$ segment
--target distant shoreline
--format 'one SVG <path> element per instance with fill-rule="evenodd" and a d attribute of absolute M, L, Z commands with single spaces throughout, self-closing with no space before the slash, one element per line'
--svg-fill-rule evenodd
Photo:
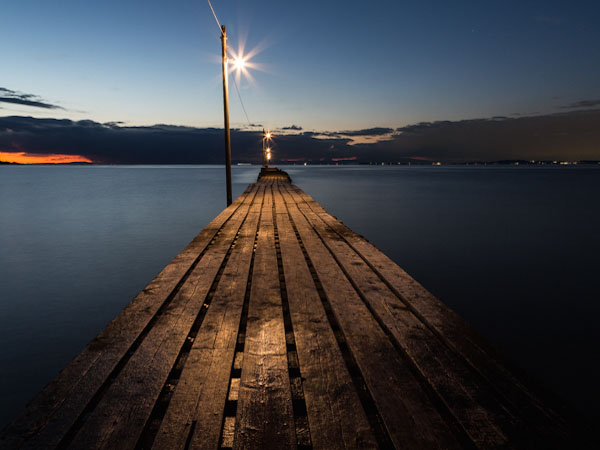
<path fill-rule="evenodd" d="M 499 161 L 481 161 L 459 162 L 427 161 L 373 162 L 350 162 L 344 161 L 324 163 L 324 162 L 301 161 L 291 162 L 279 162 L 275 165 L 282 166 L 471 166 L 476 165 L 486 166 L 491 165 L 518 166 L 522 165 L 529 166 L 541 166 L 545 165 L 556 166 L 591 165 L 600 165 L 600 161 L 596 160 L 572 161 L 563 161 L 559 160 L 547 161 L 507 160 L 501 160 Z M 128 164 L 124 163 L 115 164 L 99 163 L 73 162 L 69 163 L 34 163 L 28 164 L 0 161 L 0 165 L 25 166 L 103 166 L 107 165 L 118 166 L 141 166 L 174 165 L 192 166 L 203 165 L 221 165 L 223 164 L 200 163 L 189 164 L 169 163 Z M 247 163 L 243 162 L 233 162 L 233 165 L 242 166 L 260 166 L 260 164 Z"/>

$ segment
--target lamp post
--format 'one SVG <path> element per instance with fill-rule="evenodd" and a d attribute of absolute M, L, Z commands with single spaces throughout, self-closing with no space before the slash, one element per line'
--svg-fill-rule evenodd
<path fill-rule="evenodd" d="M 269 161 L 271 157 L 270 151 L 271 151 L 270 147 L 265 148 L 265 142 L 270 139 L 272 135 L 270 131 L 265 132 L 264 128 L 263 130 L 262 147 L 262 165 L 264 168 L 268 168 L 269 162 Z"/>
<path fill-rule="evenodd" d="M 227 41 L 226 30 L 225 25 L 221 25 L 222 58 L 223 86 L 224 114 L 225 154 L 227 201 L 227 206 L 231 205 L 232 201 L 231 161 L 231 147 L 230 136 L 229 113 L 228 81 Z"/>
<path fill-rule="evenodd" d="M 262 166 L 263 168 L 266 167 L 266 160 L 265 147 L 266 133 L 263 127 L 262 147 Z"/>

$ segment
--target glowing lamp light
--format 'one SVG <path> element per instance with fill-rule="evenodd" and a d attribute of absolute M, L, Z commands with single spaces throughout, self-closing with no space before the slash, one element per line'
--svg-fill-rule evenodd
<path fill-rule="evenodd" d="M 244 58 L 240 57 L 236 57 L 233 61 L 233 68 L 238 71 L 242 71 L 246 66 L 246 62 Z"/>
<path fill-rule="evenodd" d="M 262 148 L 263 152 L 263 165 L 264 167 L 268 167 L 269 162 L 271 158 L 271 149 L 270 147 L 266 147 L 267 143 L 267 141 L 271 139 L 273 134 L 269 131 L 265 131 L 263 128 Z"/>

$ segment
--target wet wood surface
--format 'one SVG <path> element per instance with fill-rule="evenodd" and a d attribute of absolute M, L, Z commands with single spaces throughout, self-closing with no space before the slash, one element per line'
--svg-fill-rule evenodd
<path fill-rule="evenodd" d="M 375 448 L 418 449 L 592 448 L 575 423 L 506 364 L 502 355 L 458 316 L 363 237 L 358 236 L 294 184 L 284 171 L 268 170 L 214 220 L 50 383 L 31 401 L 25 410 L 0 433 L 1 449 L 352 449 Z"/>

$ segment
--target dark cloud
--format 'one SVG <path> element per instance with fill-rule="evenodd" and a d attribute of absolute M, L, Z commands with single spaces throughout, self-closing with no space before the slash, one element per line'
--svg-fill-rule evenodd
<path fill-rule="evenodd" d="M 335 133 L 307 132 L 277 135 L 273 142 L 274 162 L 289 161 L 329 162 L 333 161 L 382 162 L 432 160 L 448 162 L 491 161 L 510 159 L 539 160 L 600 160 L 600 109 L 531 117 L 478 119 L 472 120 L 427 122 L 401 127 L 395 131 L 388 128 L 361 130 L 355 136 L 394 134 L 385 140 L 365 143 L 353 142 L 352 136 Z M 126 164 L 186 164 L 223 163 L 223 129 L 162 125 L 134 127 L 112 122 L 103 124 L 87 120 L 79 121 L 25 117 L 0 117 L 0 151 L 45 154 L 55 153 L 81 155 L 97 163 Z M 260 162 L 262 132 L 258 130 L 238 130 L 231 130 L 232 146 L 232 158 L 234 162 Z"/>
<path fill-rule="evenodd" d="M 280 128 L 283 130 L 294 130 L 298 131 L 302 130 L 302 127 L 296 125 L 293 125 L 289 126 Z"/>
<path fill-rule="evenodd" d="M 374 137 L 381 136 L 387 134 L 393 133 L 394 129 L 391 128 L 376 127 L 372 128 L 357 130 L 335 131 L 325 131 L 313 134 L 323 137 L 327 136 L 332 137 L 366 137 L 370 136 Z"/>
<path fill-rule="evenodd" d="M 222 129 L 200 129 L 162 124 L 142 127 L 127 127 L 112 123 L 102 124 L 90 120 L 74 121 L 63 119 L 39 119 L 28 117 L 0 117 L 0 148 L 4 151 L 21 151 L 40 154 L 55 153 L 83 155 L 95 162 L 115 164 L 124 163 L 136 164 L 193 163 L 220 163 L 223 159 L 222 154 L 223 138 Z M 250 144 L 254 134 L 233 131 L 234 144 L 246 146 Z M 237 138 L 240 134 L 245 138 L 241 143 Z"/>
<path fill-rule="evenodd" d="M 492 161 L 508 159 L 539 160 L 600 160 L 600 110 L 589 110 L 557 114 L 514 118 L 477 119 L 473 120 L 429 122 L 406 126 L 398 129 L 398 133 L 392 139 L 376 143 L 379 160 L 390 160 L 391 156 L 402 157 L 418 157 L 450 162 L 485 161 Z"/>
<path fill-rule="evenodd" d="M 36 107 L 47 109 L 64 109 L 57 105 L 51 104 L 44 101 L 39 97 L 35 95 L 31 94 L 26 94 L 11 90 L 6 88 L 0 87 L 0 102 L 23 105 L 27 106 Z"/>
<path fill-rule="evenodd" d="M 568 109 L 587 108 L 591 108 L 595 107 L 600 106 L 600 99 L 590 99 L 586 100 L 583 100 L 566 105 L 564 105 L 559 108 L 563 109 Z"/>
<path fill-rule="evenodd" d="M 388 128 L 376 127 L 374 128 L 364 129 L 360 130 L 348 131 L 342 131 L 338 133 L 339 135 L 350 136 L 379 136 L 391 133 L 395 130 Z"/>

